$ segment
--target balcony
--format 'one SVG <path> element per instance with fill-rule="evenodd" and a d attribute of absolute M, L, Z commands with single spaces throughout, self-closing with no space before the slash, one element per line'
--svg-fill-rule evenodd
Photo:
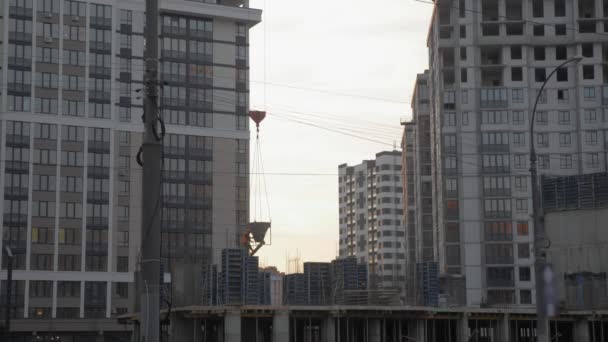
<path fill-rule="evenodd" d="M 110 18 L 91 16 L 90 19 L 90 23 L 91 27 L 93 27 L 105 29 L 111 29 L 112 23 L 112 22 L 111 18 Z"/>
<path fill-rule="evenodd" d="M 110 153 L 110 144 L 109 142 L 93 140 L 89 140 L 88 143 L 88 151 L 94 153 Z"/>
<path fill-rule="evenodd" d="M 89 166 L 87 169 L 87 174 L 89 178 L 104 178 L 102 179 L 109 178 L 110 171 L 109 173 L 109 167 L 93 166 Z"/>
<path fill-rule="evenodd" d="M 29 147 L 30 137 L 28 136 L 19 135 L 7 134 L 6 139 L 6 145 L 12 147 Z"/>
<path fill-rule="evenodd" d="M 7 86 L 7 91 L 10 93 L 24 94 L 28 94 L 28 96 L 31 92 L 31 84 L 17 83 L 8 83 Z"/>
<path fill-rule="evenodd" d="M 507 90 L 506 88 L 481 88 L 480 91 L 480 106 L 483 108 L 504 108 L 508 107 L 508 103 Z"/>
<path fill-rule="evenodd" d="M 212 160 L 213 152 L 211 149 L 192 148 L 188 150 L 190 158 L 192 159 L 203 160 Z"/>
<path fill-rule="evenodd" d="M 32 42 L 32 34 L 30 33 L 18 32 L 14 32 L 10 31 L 9 34 L 9 41 L 21 42 L 30 43 Z"/>
<path fill-rule="evenodd" d="M 503 152 L 508 153 L 510 149 L 510 148 L 509 144 L 482 144 L 481 147 L 481 151 L 484 152 Z"/>
<path fill-rule="evenodd" d="M 3 221 L 5 226 L 16 227 L 23 227 L 27 226 L 27 215 L 25 214 L 9 213 L 5 213 L 3 217 Z"/>
<path fill-rule="evenodd" d="M 108 218 L 104 217 L 88 216 L 86 221 L 87 227 L 87 229 L 99 229 L 103 230 L 108 229 Z"/>
<path fill-rule="evenodd" d="M 29 173 L 29 164 L 28 162 L 7 160 L 5 166 L 5 168 L 6 172 L 13 173 L 18 173 L 22 174 L 25 173 Z"/>
<path fill-rule="evenodd" d="M 5 187 L 4 196 L 5 199 L 10 200 L 26 200 L 28 197 L 28 188 L 20 187 Z"/>
<path fill-rule="evenodd" d="M 164 182 L 165 181 L 175 181 L 182 182 L 186 180 L 186 178 L 185 171 L 164 171 L 163 169 L 162 174 Z"/>
<path fill-rule="evenodd" d="M 87 242 L 86 245 L 86 255 L 98 255 L 103 256 L 108 255 L 108 245 L 107 243 L 95 242 Z"/>
<path fill-rule="evenodd" d="M 513 287 L 514 285 L 514 280 L 512 279 L 487 279 L 487 286 L 490 287 Z"/>
<path fill-rule="evenodd" d="M 10 17 L 32 19 L 33 15 L 33 11 L 32 8 L 19 7 L 15 6 L 11 6 L 10 5 L 9 10 Z"/>
<path fill-rule="evenodd" d="M 105 204 L 109 203 L 109 193 L 107 192 L 92 191 L 88 191 L 87 196 L 87 203 L 101 204 Z"/>

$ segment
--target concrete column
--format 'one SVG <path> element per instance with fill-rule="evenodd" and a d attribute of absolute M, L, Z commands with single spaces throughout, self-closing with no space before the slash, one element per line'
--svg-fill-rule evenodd
<path fill-rule="evenodd" d="M 224 342 L 241 342 L 241 318 L 240 311 L 226 311 L 224 319 Z"/>
<path fill-rule="evenodd" d="M 409 342 L 411 341 L 422 342 L 426 341 L 426 328 L 424 319 L 412 319 L 407 321 L 408 327 L 408 334 L 405 340 Z"/>
<path fill-rule="evenodd" d="M 470 337 L 469 326 L 468 313 L 465 312 L 461 317 L 459 322 L 458 329 L 458 341 L 461 342 L 468 342 Z"/>
<path fill-rule="evenodd" d="M 375 319 L 372 318 L 368 319 L 368 341 L 371 342 L 381 342 L 382 340 L 382 329 L 383 325 L 381 319 Z"/>
<path fill-rule="evenodd" d="M 171 318 L 170 335 L 169 340 L 173 342 L 184 341 L 196 341 L 194 336 L 196 327 L 195 319 L 182 317 L 175 315 Z"/>
<path fill-rule="evenodd" d="M 324 318 L 321 324 L 321 341 L 324 342 L 335 342 L 336 340 L 336 336 L 335 329 L 336 327 L 335 322 L 335 318 L 331 315 L 325 318 Z"/>
<path fill-rule="evenodd" d="M 584 319 L 582 320 L 578 320 L 574 322 L 574 340 L 578 342 L 590 342 L 590 336 L 588 320 Z"/>
<path fill-rule="evenodd" d="M 289 319 L 290 319 L 288 311 L 275 311 L 273 318 L 272 337 L 272 342 L 289 342 L 290 334 L 290 323 Z"/>
<path fill-rule="evenodd" d="M 511 342 L 510 335 L 510 319 L 509 314 L 504 314 L 500 320 L 498 326 L 499 324 L 499 341 L 506 342 Z"/>

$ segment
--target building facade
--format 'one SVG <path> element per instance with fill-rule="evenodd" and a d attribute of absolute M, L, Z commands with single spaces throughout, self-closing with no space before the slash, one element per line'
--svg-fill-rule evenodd
<path fill-rule="evenodd" d="M 0 130 L 1 169 L 2 246 L 10 246 L 15 254 L 13 317 L 22 331 L 40 331 L 40 320 L 62 319 L 73 333 L 83 326 L 94 331 L 96 323 L 134 309 L 142 215 L 160 215 L 162 223 L 162 255 L 165 280 L 172 282 L 164 296 L 175 305 L 200 298 L 201 270 L 203 265 L 220 261 L 221 249 L 237 246 L 239 233 L 248 222 L 248 28 L 260 21 L 261 11 L 248 8 L 248 1 L 169 1 L 160 3 L 160 116 L 166 125 L 167 133 L 163 140 L 162 194 L 157 213 L 141 213 L 141 168 L 136 161 L 143 133 L 141 92 L 144 70 L 144 1 L 9 0 L 2 3 L 3 20 L 1 28 L 4 51 L 0 56 L 2 71 Z M 2 259 L 2 279 L 6 279 L 6 260 Z M 87 319 L 94 323 L 69 325 L 70 320 L 83 322 Z M 1 291 L 8 285 L 2 280 Z"/>
<path fill-rule="evenodd" d="M 358 262 L 368 265 L 369 286 L 373 288 L 378 287 L 404 288 L 405 276 L 405 227 L 403 219 L 403 188 L 401 180 L 401 169 L 402 161 L 401 152 L 379 152 L 374 160 L 367 160 L 358 165 L 350 166 L 343 164 L 339 166 L 339 258 L 356 256 Z"/>
<path fill-rule="evenodd" d="M 436 257 L 441 275 L 450 279 L 462 279 L 467 305 L 508 305 L 531 306 L 535 304 L 532 240 L 535 231 L 530 217 L 532 205 L 530 193 L 529 150 L 531 143 L 536 144 L 540 174 L 565 175 L 599 172 L 606 169 L 607 94 L 604 85 L 608 80 L 607 68 L 603 63 L 608 57 L 608 38 L 603 33 L 608 26 L 600 18 L 608 18 L 608 11 L 601 1 L 536 1 L 508 0 L 494 1 L 460 0 L 456 1 L 437 1 L 428 36 L 429 62 L 431 151 L 433 180 L 432 191 L 437 197 L 433 211 L 436 242 Z M 542 84 L 556 66 L 577 55 L 583 55 L 582 62 L 568 65 L 555 73 L 540 96 L 535 123 L 535 134 L 531 142 L 529 133 L 532 107 Z"/>
<path fill-rule="evenodd" d="M 417 75 L 411 106 L 412 110 L 412 118 L 408 121 L 402 123 L 404 130 L 402 143 L 403 159 L 402 179 L 404 191 L 404 219 L 406 226 L 406 237 L 407 251 L 406 260 L 407 298 L 410 303 L 415 302 L 421 304 L 422 297 L 419 291 L 423 286 L 417 282 L 417 265 L 436 261 L 436 237 L 434 233 L 434 226 L 433 207 L 435 206 L 432 185 L 433 179 L 431 157 L 432 151 L 430 121 L 429 81 L 429 70 Z"/>

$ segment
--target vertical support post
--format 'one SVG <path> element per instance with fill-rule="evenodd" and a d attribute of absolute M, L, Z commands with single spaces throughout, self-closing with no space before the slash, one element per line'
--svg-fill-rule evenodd
<path fill-rule="evenodd" d="M 5 246 L 4 250 L 6 254 L 7 264 L 6 296 L 5 303 L 5 326 L 4 324 L 5 340 L 10 342 L 10 337 L 11 335 L 10 330 L 10 326 L 12 303 L 12 281 L 13 265 L 13 261 L 14 257 L 11 250 L 9 246 Z"/>
<path fill-rule="evenodd" d="M 141 258 L 140 263 L 142 291 L 141 296 L 142 340 L 148 342 L 159 342 L 160 328 L 160 285 L 161 281 L 160 272 L 160 194 L 161 142 L 155 137 L 159 135 L 156 131 L 158 118 L 158 20 L 158 0 L 145 0 L 146 16 L 145 43 L 144 58 L 145 67 L 144 80 L 144 116 L 145 120 L 144 139 L 142 147 L 143 173 L 142 188 L 142 203 Z"/>
<path fill-rule="evenodd" d="M 588 320 L 586 319 L 582 319 L 574 322 L 574 340 L 578 342 L 589 342 L 591 341 L 590 336 Z"/>
<path fill-rule="evenodd" d="M 321 329 L 321 342 L 334 342 L 337 340 L 336 337 L 336 333 L 335 331 L 336 327 L 335 323 L 335 319 L 334 317 L 330 315 L 330 316 L 324 318 L 321 324 L 322 324 Z"/>
<path fill-rule="evenodd" d="M 289 311 L 275 311 L 273 318 L 272 333 L 272 342 L 289 342 L 290 333 L 289 330 L 290 323 L 289 320 Z"/>
<path fill-rule="evenodd" d="M 230 310 L 226 311 L 224 319 L 224 342 L 241 342 L 241 316 L 240 311 L 236 310 Z"/>
<path fill-rule="evenodd" d="M 500 330 L 500 336 L 499 340 L 505 342 L 511 342 L 510 335 L 510 318 L 508 313 L 505 313 L 499 322 Z"/>
<path fill-rule="evenodd" d="M 369 319 L 369 325 L 368 338 L 369 342 L 381 342 L 382 340 L 382 333 L 383 323 L 380 319 L 372 318 L 373 319 Z"/>
<path fill-rule="evenodd" d="M 459 337 L 458 341 L 461 342 L 469 342 L 469 338 L 471 337 L 469 326 L 468 312 L 465 312 L 461 317 L 459 327 L 458 326 L 459 333 Z"/>

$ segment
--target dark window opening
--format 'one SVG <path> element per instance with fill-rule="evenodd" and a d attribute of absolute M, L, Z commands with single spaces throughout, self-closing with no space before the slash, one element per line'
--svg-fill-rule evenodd
<path fill-rule="evenodd" d="M 565 46 L 556 46 L 556 60 L 566 60 L 567 58 L 567 47 Z"/>
<path fill-rule="evenodd" d="M 558 82 L 567 82 L 568 80 L 568 69 L 566 68 L 562 68 L 558 70 L 557 71 L 556 77 Z"/>
<path fill-rule="evenodd" d="M 544 15 L 544 3 L 543 5 L 544 0 L 533 0 L 532 5 L 533 18 L 534 17 L 543 17 Z"/>
<path fill-rule="evenodd" d="M 535 82 L 544 82 L 546 78 L 546 72 L 545 68 L 536 68 L 535 71 Z"/>
<path fill-rule="evenodd" d="M 583 79 L 594 79 L 594 65 L 584 65 L 583 68 Z"/>
<path fill-rule="evenodd" d="M 555 33 L 557 36 L 561 36 L 566 35 L 566 25 L 564 24 L 559 24 L 555 25 Z"/>
<path fill-rule="evenodd" d="M 589 58 L 593 57 L 593 44 L 591 43 L 584 43 L 586 44 L 582 44 L 582 55 L 585 57 L 589 57 Z"/>
<path fill-rule="evenodd" d="M 565 0 L 555 0 L 554 6 L 555 14 L 556 17 L 563 17 L 566 15 L 566 11 Z"/>
<path fill-rule="evenodd" d="M 541 47 L 535 47 L 534 50 L 534 56 L 535 60 L 539 61 L 540 60 L 545 60 L 545 47 L 543 46 L 539 46 Z"/>
<path fill-rule="evenodd" d="M 544 30 L 545 26 L 542 24 L 538 25 L 534 25 L 533 30 L 533 35 L 536 36 L 544 36 Z"/>
<path fill-rule="evenodd" d="M 523 79 L 523 72 L 521 67 L 512 67 L 511 70 L 511 80 L 514 81 L 522 81 Z"/>
<path fill-rule="evenodd" d="M 514 60 L 520 60 L 522 57 L 522 50 L 521 46 L 511 46 L 511 59 Z"/>

